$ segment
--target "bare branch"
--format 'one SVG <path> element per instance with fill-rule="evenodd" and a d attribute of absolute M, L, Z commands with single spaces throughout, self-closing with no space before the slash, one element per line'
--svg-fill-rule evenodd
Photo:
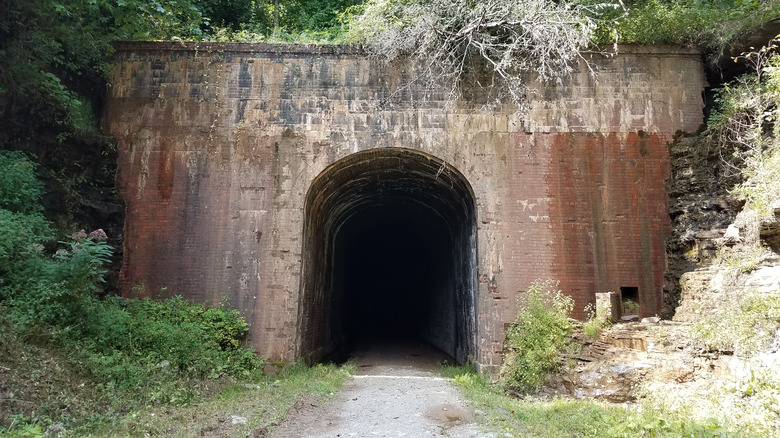
<path fill-rule="evenodd" d="M 576 63 L 587 60 L 579 53 L 591 44 L 598 23 L 592 11 L 609 7 L 621 7 L 615 2 L 587 6 L 549 0 L 490 0 L 476 3 L 469 0 L 407 0 L 402 2 L 389 0 L 369 0 L 362 15 L 356 18 L 350 25 L 350 33 L 353 41 L 363 42 L 372 56 L 389 62 L 405 55 L 420 62 L 422 70 L 416 80 L 430 87 L 449 87 L 449 94 L 454 100 L 461 97 L 463 81 L 467 76 L 480 87 L 483 82 L 475 78 L 478 69 L 484 77 L 484 66 L 489 73 L 491 87 L 497 87 L 487 91 L 495 99 L 509 98 L 521 111 L 527 104 L 525 99 L 530 90 L 525 82 L 530 73 L 544 81 L 555 81 L 571 74 Z"/>

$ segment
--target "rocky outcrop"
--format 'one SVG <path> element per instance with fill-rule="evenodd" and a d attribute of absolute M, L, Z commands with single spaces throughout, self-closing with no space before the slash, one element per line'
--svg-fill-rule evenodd
<path fill-rule="evenodd" d="M 541 392 L 546 395 L 565 395 L 582 399 L 595 399 L 618 403 L 634 401 L 641 393 L 641 389 L 646 381 L 685 382 L 694 379 L 696 375 L 711 369 L 708 357 L 703 347 L 690 340 L 688 333 L 690 325 L 663 321 L 659 323 L 636 323 L 618 324 L 604 329 L 597 339 L 592 339 L 578 332 L 573 337 L 574 343 L 583 346 L 580 352 L 566 356 L 564 365 L 565 373 L 547 378 L 547 387 Z"/>
<path fill-rule="evenodd" d="M 700 315 L 716 310 L 726 295 L 737 296 L 749 291 L 772 291 L 780 289 L 779 273 L 780 257 L 776 253 L 780 247 L 780 209 L 776 209 L 776 217 L 758 218 L 753 212 L 743 211 L 744 200 L 727 192 L 726 187 L 735 181 L 724 181 L 719 174 L 720 158 L 712 152 L 705 137 L 696 136 L 679 138 L 670 146 L 672 174 L 668 187 L 670 216 L 673 230 L 667 240 L 667 270 L 665 274 L 663 317 L 682 322 L 692 322 Z"/>
<path fill-rule="evenodd" d="M 563 360 L 563 374 L 549 376 L 540 394 L 551 396 L 565 395 L 580 399 L 595 399 L 617 403 L 630 402 L 647 395 L 648 388 L 654 385 L 683 384 L 721 379 L 750 376 L 750 370 L 767 369 L 780 363 L 780 341 L 774 348 L 752 358 L 746 358 L 711 351 L 694 337 L 692 324 L 666 321 L 657 323 L 636 323 L 618 324 L 605 328 L 595 340 L 579 332 L 573 335 L 573 343 L 583 346 L 580 351 L 567 355 Z"/>
<path fill-rule="evenodd" d="M 684 274 L 694 271 L 712 260 L 716 251 L 716 242 L 723 237 L 741 205 L 739 200 L 729 195 L 718 183 L 717 166 L 718 159 L 700 137 L 678 137 L 670 146 L 672 170 L 667 190 L 669 197 L 669 210 L 672 228 L 666 247 L 667 259 L 667 268 L 664 280 L 664 307 L 662 315 L 665 319 L 671 318 L 681 301 L 680 281 Z"/>

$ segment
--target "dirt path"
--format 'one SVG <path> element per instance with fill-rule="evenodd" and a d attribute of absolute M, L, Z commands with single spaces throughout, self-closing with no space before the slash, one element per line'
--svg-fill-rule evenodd
<path fill-rule="evenodd" d="M 363 350 L 354 360 L 357 366 L 357 373 L 331 401 L 321 405 L 315 401 L 306 399 L 299 401 L 282 424 L 270 433 L 271 438 L 376 437 L 490 437 L 492 434 L 481 434 L 474 422 L 475 413 L 450 381 L 439 376 L 435 371 L 442 358 L 441 354 L 424 345 L 386 345 L 380 349 Z"/>

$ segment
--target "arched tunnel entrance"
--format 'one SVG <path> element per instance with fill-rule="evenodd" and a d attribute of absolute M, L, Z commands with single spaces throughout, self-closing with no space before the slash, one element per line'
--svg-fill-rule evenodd
<path fill-rule="evenodd" d="M 425 341 L 461 363 L 473 360 L 476 353 L 476 220 L 473 193 L 468 183 L 460 173 L 443 161 L 423 153 L 403 148 L 381 148 L 355 153 L 330 166 L 314 180 L 307 195 L 305 208 L 304 251 L 298 322 L 298 356 L 310 363 L 348 352 L 353 345 L 390 342 L 400 339 Z"/>

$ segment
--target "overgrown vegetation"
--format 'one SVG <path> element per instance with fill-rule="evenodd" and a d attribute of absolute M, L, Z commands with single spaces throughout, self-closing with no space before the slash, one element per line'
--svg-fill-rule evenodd
<path fill-rule="evenodd" d="M 780 126 L 777 122 L 780 115 L 780 58 L 775 51 L 780 40 L 774 39 L 758 50 L 744 54 L 738 58 L 748 63 L 752 68 L 752 72 L 739 78 L 732 83 L 724 85 L 719 91 L 716 110 L 710 118 L 705 136 L 720 157 L 723 170 L 722 178 L 726 184 L 734 184 L 734 191 L 744 197 L 747 203 L 744 210 L 756 212 L 759 218 L 769 218 L 773 213 L 772 203 L 780 198 Z"/>
<path fill-rule="evenodd" d="M 0 348 L 0 382 L 19 384 L 17 393 L 2 392 L 0 433 L 35 436 L 55 422 L 83 432 L 97 424 L 118 426 L 126 435 L 164 433 L 168 427 L 152 416 L 161 404 L 186 419 L 202 408 L 194 401 L 226 384 L 220 399 L 273 403 L 277 388 L 297 388 L 280 396 L 288 404 L 306 388 L 329 392 L 345 375 L 332 369 L 316 368 L 310 374 L 297 368 L 279 381 L 260 376 L 261 361 L 240 345 L 247 324 L 229 307 L 209 308 L 174 299 L 163 302 L 101 297 L 112 249 L 103 231 L 78 232 L 75 223 L 101 223 L 84 198 L 112 198 L 114 144 L 98 128 L 111 41 L 160 39 L 364 44 L 374 56 L 387 60 L 409 55 L 420 64 L 424 85 L 441 81 L 450 98 L 457 99 L 464 79 L 499 100 L 508 97 L 521 106 L 529 90 L 520 78 L 530 70 L 553 80 L 569 73 L 581 50 L 615 42 L 696 45 L 715 55 L 749 29 L 780 16 L 779 0 L 528 1 L 391 0 L 72 0 L 11 0 L 0 5 L 0 164 Z M 759 222 L 770 219 L 780 194 L 779 114 L 780 102 L 780 60 L 768 46 L 743 57 L 757 72 L 723 88 L 706 134 L 723 159 L 725 172 L 746 202 L 743 218 L 753 240 L 748 253 L 724 251 L 720 260 L 734 264 L 736 277 L 755 268 L 763 248 L 756 244 Z M 498 427 L 525 427 L 538 436 L 720 436 L 725 432 L 716 424 L 693 424 L 667 414 L 637 413 L 590 403 L 558 400 L 535 402 L 506 399 L 482 378 L 466 372 L 455 379 L 483 405 L 503 409 L 494 419 Z M 572 304 L 550 283 L 534 283 L 508 337 L 502 380 L 515 390 L 530 391 L 557 369 L 571 326 L 567 319 Z M 778 329 L 780 304 L 774 294 L 750 294 L 734 302 L 730 312 L 704 319 L 696 326 L 700 336 L 713 349 L 751 353 L 764 348 Z M 761 409 L 777 413 L 778 385 L 774 376 L 760 374 L 739 380 L 731 394 L 768 394 L 740 400 L 769 400 Z M 264 407 L 270 413 L 249 424 L 261 425 L 284 409 Z M 604 322 L 598 320 L 589 329 L 595 337 Z M 230 381 L 255 382 L 263 390 Z M 137 417 L 117 419 L 144 407 Z M 5 149 L 28 151 L 38 165 L 21 153 Z M 202 418 L 197 427 L 208 427 L 209 419 Z M 45 210 L 38 201 L 47 194 Z"/>
<path fill-rule="evenodd" d="M 697 45 L 716 55 L 729 42 L 751 28 L 780 15 L 780 0 L 622 0 L 592 0 L 512 2 L 503 0 L 472 2 L 461 0 L 308 0 L 77 0 L 65 2 L 49 0 L 9 0 L 0 9 L 0 149 L 30 150 L 42 165 L 38 172 L 47 185 L 46 213 L 58 229 L 75 231 L 74 223 L 109 229 L 111 236 L 118 235 L 121 219 L 113 190 L 114 145 L 111 139 L 101 133 L 99 121 L 112 41 L 162 39 L 223 41 L 330 43 L 362 44 L 379 58 L 389 60 L 408 55 L 421 61 L 418 80 L 430 84 L 438 80 L 452 99 L 460 95 L 459 81 L 484 89 L 490 104 L 508 97 L 522 108 L 529 89 L 522 76 L 529 71 L 554 79 L 567 75 L 578 59 L 579 50 L 616 42 Z M 110 208 L 95 207 L 109 202 Z"/>
<path fill-rule="evenodd" d="M 507 330 L 504 359 L 500 374 L 504 384 L 520 392 L 527 392 L 537 388 L 544 380 L 546 374 L 556 371 L 560 366 L 560 358 L 568 344 L 568 335 L 573 329 L 568 317 L 573 307 L 573 300 L 557 289 L 557 283 L 550 280 L 543 281 L 537 280 L 530 287 L 523 297 L 523 301 L 515 322 Z"/>
<path fill-rule="evenodd" d="M 780 329 L 780 291 L 773 293 L 751 293 L 738 297 L 732 302 L 725 302 L 722 311 L 715 314 L 703 315 L 694 325 L 695 334 L 712 350 L 718 351 L 733 352 L 740 356 L 748 356 L 765 350 L 771 346 Z"/>
<path fill-rule="evenodd" d="M 663 412 L 652 408 L 637 410 L 613 404 L 571 399 L 512 398 L 505 395 L 502 387 L 490 383 L 486 376 L 480 376 L 466 366 L 444 369 L 443 375 L 454 378 L 455 382 L 486 416 L 481 422 L 488 431 L 509 436 L 568 438 L 572 436 L 602 438 L 670 437 L 718 438 L 742 435 L 727 430 L 714 420 L 699 423 L 670 411 Z"/>
<path fill-rule="evenodd" d="M 776 226 L 775 210 L 780 204 L 780 125 L 778 121 L 780 114 L 780 55 L 776 54 L 778 40 L 774 39 L 763 47 L 740 57 L 752 65 L 754 72 L 739 78 L 719 91 L 717 109 L 713 112 L 704 135 L 706 142 L 720 158 L 721 178 L 723 184 L 731 188 L 731 195 L 741 197 L 745 202 L 735 221 L 735 227 L 741 231 L 736 241 L 721 245 L 713 262 L 720 267 L 723 274 L 720 282 L 725 294 L 718 313 L 703 316 L 696 324 L 696 331 L 704 342 L 713 350 L 734 351 L 741 355 L 750 355 L 767 347 L 780 327 L 780 302 L 777 295 L 780 291 L 758 292 L 743 289 L 744 276 L 757 269 L 768 252 L 760 238 L 761 228 Z"/>
<path fill-rule="evenodd" d="M 405 54 L 423 60 L 423 78 L 444 80 L 452 86 L 448 90 L 457 94 L 456 83 L 469 72 L 482 73 L 479 84 L 490 91 L 521 101 L 527 91 L 521 75 L 532 70 L 546 79 L 568 74 L 580 51 L 597 43 L 617 42 L 696 45 L 718 54 L 726 44 L 749 29 L 780 15 L 780 0 L 658 0 L 646 1 L 576 0 L 565 2 L 534 0 L 530 2 L 443 0 L 309 0 L 79 0 L 64 2 L 45 0 L 10 0 L 0 15 L 0 145 L 33 150 L 41 157 L 58 153 L 57 148 L 82 146 L 109 150 L 97 124 L 111 40 L 175 39 L 298 42 L 346 42 L 365 45 L 376 56 L 389 60 Z"/>
<path fill-rule="evenodd" d="M 318 365 L 311 367 L 296 364 L 275 376 L 267 376 L 255 379 L 251 383 L 233 382 L 225 385 L 215 397 L 181 406 L 149 407 L 85 434 L 93 437 L 116 436 L 153 436 L 168 437 L 172 436 L 191 437 L 207 435 L 229 437 L 265 436 L 270 428 L 279 423 L 290 407 L 303 398 L 313 401 L 325 400 L 333 395 L 351 375 L 352 369 L 349 365 L 338 367 L 334 365 Z M 245 424 L 234 424 L 230 419 L 235 417 L 247 419 Z"/>
<path fill-rule="evenodd" d="M 780 204 L 780 148 L 780 131 L 777 124 L 780 99 L 780 57 L 776 53 L 777 40 L 742 55 L 736 59 L 752 67 L 752 72 L 725 85 L 718 91 L 716 106 L 697 145 L 714 159 L 713 179 L 727 194 L 736 214 L 724 237 L 718 240 L 715 257 L 699 258 L 694 252 L 690 258 L 708 269 L 690 277 L 691 281 L 682 285 L 697 298 L 686 303 L 696 316 L 691 327 L 689 344 L 698 345 L 711 357 L 720 357 L 714 364 L 718 375 L 704 375 L 685 382 L 650 381 L 643 390 L 643 405 L 665 412 L 675 412 L 679 416 L 696 419 L 717 418 L 720 423 L 747 436 L 777 436 L 780 431 L 780 379 L 777 374 L 777 346 L 780 339 L 780 292 L 773 284 L 771 271 L 775 265 L 777 247 L 770 248 L 763 235 L 778 229 L 776 209 Z"/>
<path fill-rule="evenodd" d="M 396 2 L 381 0 L 370 0 L 350 19 L 348 40 L 363 43 L 370 54 L 382 60 L 393 61 L 402 56 L 410 57 L 419 63 L 416 80 L 428 86 L 443 86 L 450 100 L 457 100 L 462 92 L 462 84 L 470 76 L 467 85 L 483 88 L 489 96 L 487 100 L 489 104 L 509 100 L 521 108 L 525 106 L 529 92 L 527 75 L 532 72 L 545 82 L 567 76 L 574 70 L 581 51 L 592 43 L 598 22 L 595 18 L 604 8 L 613 8 L 618 5 L 605 3 L 583 4 L 535 0 L 520 2 L 509 0 L 493 0 L 474 3 L 466 0 L 424 0 Z"/>
<path fill-rule="evenodd" d="M 616 41 L 626 43 L 655 44 L 670 44 L 700 47 L 715 57 L 720 56 L 726 46 L 752 29 L 780 16 L 780 2 L 773 0 L 756 1 L 751 0 L 629 0 L 621 2 L 626 6 L 626 11 L 609 11 L 603 16 L 604 24 L 600 27 L 598 42 L 605 43 Z"/>
<path fill-rule="evenodd" d="M 763 437 L 776 437 L 780 432 L 780 381 L 777 374 L 777 354 L 774 348 L 766 348 L 766 344 L 759 346 L 746 328 L 756 321 L 756 314 L 766 312 L 766 301 L 753 297 L 746 299 L 753 306 L 757 305 L 763 309 L 744 309 L 748 312 L 729 312 L 724 315 L 729 320 L 720 324 L 718 332 L 705 334 L 717 343 L 717 349 L 726 353 L 716 360 L 709 361 L 712 367 L 696 378 L 682 382 L 663 379 L 655 379 L 644 383 L 639 393 L 641 409 L 657 412 L 664 416 L 691 421 L 706 422 L 710 419 L 717 419 L 718 423 L 730 430 L 740 432 L 738 436 Z M 686 336 L 677 340 L 689 343 L 703 335 L 696 332 L 698 327 L 693 326 L 692 337 Z M 773 296 L 772 300 L 776 310 L 778 296 Z M 716 349 L 705 354 L 711 358 Z M 745 317 L 747 321 L 735 320 L 740 317 Z M 724 341 L 718 341 L 716 337 L 725 337 Z M 676 348 L 686 348 L 678 342 Z M 753 346 L 757 350 L 748 351 Z M 732 334 L 732 330 L 739 332 Z"/>
<path fill-rule="evenodd" d="M 617 322 L 612 320 L 610 312 L 609 303 L 603 302 L 600 309 L 592 304 L 587 305 L 585 311 L 588 316 L 586 320 L 582 325 L 582 330 L 585 335 L 596 340 L 604 327 Z"/>
<path fill-rule="evenodd" d="M 237 312 L 226 307 L 209 308 L 176 298 L 160 302 L 149 300 L 131 300 L 118 297 L 97 299 L 112 249 L 105 241 L 107 235 L 100 229 L 88 234 L 81 230 L 60 243 L 50 240 L 53 234 L 38 202 L 42 186 L 34 177 L 34 164 L 19 152 L 0 151 L 0 330 L 2 334 L 0 364 L 6 372 L 36 366 L 25 354 L 27 343 L 51 350 L 59 363 L 92 388 L 90 398 L 103 401 L 102 407 L 87 403 L 92 412 L 69 409 L 71 405 L 80 406 L 67 395 L 41 393 L 39 388 L 25 388 L 24 376 L 0 372 L 0 380 L 11 379 L 9 393 L 2 393 L 0 426 L 20 430 L 32 423 L 62 423 L 70 427 L 96 420 L 95 415 L 111 415 L 149 404 L 179 404 L 188 402 L 199 396 L 198 381 L 229 376 L 258 379 L 262 361 L 243 347 L 242 340 L 249 327 Z"/>

